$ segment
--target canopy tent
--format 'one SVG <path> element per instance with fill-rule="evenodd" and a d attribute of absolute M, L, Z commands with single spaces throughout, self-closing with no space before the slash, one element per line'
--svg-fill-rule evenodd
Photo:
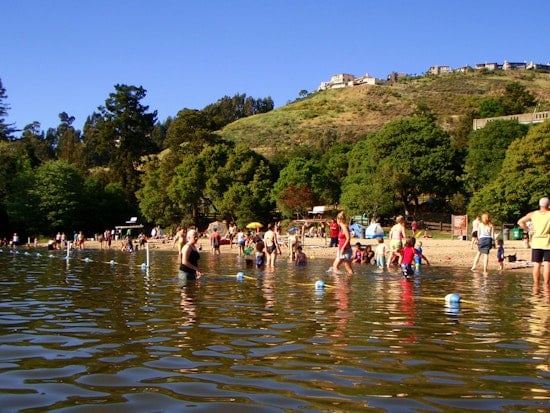
<path fill-rule="evenodd" d="M 365 233 L 365 237 L 368 238 L 384 238 L 384 231 L 382 227 L 379 223 L 372 223 L 366 228 Z"/>
<path fill-rule="evenodd" d="M 206 231 L 207 234 L 209 235 L 214 232 L 215 228 L 222 238 L 224 238 L 227 236 L 228 232 L 228 228 L 226 224 L 224 222 L 220 221 L 215 221 L 210 223 Z"/>

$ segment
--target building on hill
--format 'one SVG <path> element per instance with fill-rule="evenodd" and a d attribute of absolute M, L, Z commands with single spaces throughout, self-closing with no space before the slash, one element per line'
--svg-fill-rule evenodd
<path fill-rule="evenodd" d="M 452 73 L 453 69 L 449 66 L 433 66 L 428 69 L 428 74 L 439 75 L 447 73 Z"/>
<path fill-rule="evenodd" d="M 377 79 L 369 75 L 368 73 L 363 76 L 357 78 L 351 74 L 346 74 L 342 73 L 342 74 L 333 75 L 328 82 L 321 82 L 321 83 L 317 90 L 319 91 L 331 89 L 335 89 L 356 86 L 365 84 L 372 85 L 384 83 L 379 79 Z"/>
<path fill-rule="evenodd" d="M 524 124 L 535 124 L 550 120 L 550 111 L 544 111 L 542 112 L 526 113 L 494 117 L 478 119 L 473 119 L 473 129 L 476 130 L 480 129 L 484 127 L 490 122 L 497 120 L 515 120 L 519 123 Z"/>
<path fill-rule="evenodd" d="M 437 76 L 448 73 L 459 72 L 465 73 L 473 70 L 476 71 L 484 70 L 489 71 L 503 70 L 507 71 L 512 70 L 531 70 L 550 71 L 550 63 L 544 64 L 521 62 L 511 62 L 505 61 L 502 65 L 498 63 L 494 62 L 477 63 L 473 68 L 470 66 L 465 66 L 455 69 L 447 65 L 435 65 L 429 68 L 426 73 Z M 367 73 L 363 76 L 357 77 L 351 74 L 342 73 L 333 75 L 328 82 L 323 81 L 317 89 L 319 91 L 364 85 L 374 85 L 397 82 L 401 78 L 408 77 L 403 73 L 392 72 L 387 77 L 386 81 L 373 77 Z"/>

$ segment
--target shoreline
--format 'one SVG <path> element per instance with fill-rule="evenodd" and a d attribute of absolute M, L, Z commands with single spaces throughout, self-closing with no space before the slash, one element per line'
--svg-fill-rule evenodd
<path fill-rule="evenodd" d="M 470 240 L 453 239 L 435 238 L 423 238 L 416 240 L 422 242 L 423 253 L 432 266 L 453 267 L 470 269 L 477 251 L 476 245 L 472 248 Z M 531 248 L 526 248 L 523 240 L 504 240 L 505 256 L 504 271 L 512 270 L 530 273 L 532 266 L 530 262 L 531 256 Z M 337 247 L 327 247 L 329 239 L 321 238 L 306 238 L 302 244 L 304 253 L 311 259 L 321 258 L 326 259 L 332 259 L 336 256 Z M 148 240 L 150 250 L 172 251 L 177 255 L 177 251 L 173 244 L 173 240 Z M 220 254 L 239 254 L 239 249 L 237 245 L 222 244 L 220 248 Z M 492 249 L 489 254 L 489 272 L 497 272 L 496 249 Z M 352 238 L 352 246 L 359 242 L 363 247 L 367 245 L 377 246 L 377 239 Z M 200 238 L 198 244 L 202 247 L 201 254 L 211 254 L 208 238 Z M 84 250 L 91 249 L 101 249 L 99 241 L 87 240 L 84 246 Z M 280 259 L 289 258 L 289 249 L 282 244 Z M 121 242 L 112 242 L 111 248 L 120 250 Z M 516 255 L 516 261 L 511 263 L 508 259 L 508 255 Z M 46 245 L 42 244 L 38 248 L 46 248 Z M 482 271 L 480 262 L 477 270 Z M 385 240 L 386 245 L 389 245 L 389 241 Z M 21 245 L 19 249 L 27 248 Z"/>

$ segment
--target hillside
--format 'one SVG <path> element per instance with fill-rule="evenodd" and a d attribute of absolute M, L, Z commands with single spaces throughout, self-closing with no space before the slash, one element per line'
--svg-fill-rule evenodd
<path fill-rule="evenodd" d="M 488 96 L 501 94 L 508 83 L 518 82 L 524 85 L 541 103 L 538 110 L 550 110 L 550 73 L 537 73 L 529 71 L 520 71 L 508 72 L 494 72 L 456 73 L 438 76 L 429 76 L 405 79 L 391 85 L 365 85 L 313 93 L 306 97 L 274 110 L 268 113 L 245 118 L 230 124 L 219 132 L 225 139 L 239 143 L 243 143 L 269 158 L 279 153 L 284 153 L 302 145 L 326 148 L 336 141 L 345 142 L 354 142 L 367 134 L 378 130 L 389 121 L 412 115 L 420 104 L 434 113 L 442 127 L 452 130 L 459 117 L 478 107 L 480 100 Z"/>

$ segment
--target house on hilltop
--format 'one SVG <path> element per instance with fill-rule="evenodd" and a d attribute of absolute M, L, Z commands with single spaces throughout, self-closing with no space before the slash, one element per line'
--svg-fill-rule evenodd
<path fill-rule="evenodd" d="M 357 78 L 351 74 L 346 74 L 342 73 L 342 74 L 333 75 L 328 82 L 321 82 L 321 83 L 317 90 L 319 91 L 331 89 L 335 89 L 347 87 L 351 87 L 365 84 L 372 85 L 378 84 L 382 83 L 382 81 L 371 76 L 368 73 L 363 76 Z"/>
<path fill-rule="evenodd" d="M 433 66 L 428 69 L 428 74 L 439 75 L 446 73 L 452 73 L 453 69 L 449 66 Z"/>

